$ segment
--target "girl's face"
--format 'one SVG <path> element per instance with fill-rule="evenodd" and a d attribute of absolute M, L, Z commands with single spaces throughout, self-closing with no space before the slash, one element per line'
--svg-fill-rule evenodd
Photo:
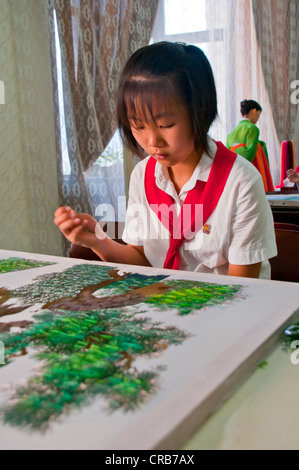
<path fill-rule="evenodd" d="M 251 123 L 256 124 L 258 121 L 261 114 L 261 111 L 254 108 L 253 110 L 252 108 L 248 114 L 248 118 Z"/>
<path fill-rule="evenodd" d="M 171 167 L 181 162 L 190 163 L 198 163 L 200 157 L 194 146 L 194 139 L 190 115 L 187 107 L 181 103 L 171 99 L 166 106 L 162 106 L 157 103 L 152 106 L 151 114 L 149 111 L 143 112 L 142 108 L 137 102 L 135 114 L 129 110 L 128 117 L 132 134 L 141 147 L 150 155 L 154 157 L 162 166 Z"/>

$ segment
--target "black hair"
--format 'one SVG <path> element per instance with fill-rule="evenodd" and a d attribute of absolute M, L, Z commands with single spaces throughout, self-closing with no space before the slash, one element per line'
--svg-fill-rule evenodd
<path fill-rule="evenodd" d="M 117 97 L 117 121 L 121 136 L 125 145 L 131 149 L 136 155 L 142 156 L 143 152 L 132 134 L 128 118 L 128 109 L 136 111 L 136 104 L 141 104 L 144 118 L 149 115 L 153 118 L 153 102 L 157 104 L 157 98 L 160 107 L 165 108 L 170 98 L 179 100 L 189 109 L 193 130 L 195 148 L 209 153 L 207 133 L 217 114 L 217 96 L 213 73 L 209 62 L 202 50 L 196 46 L 164 41 L 140 48 L 129 58 L 120 78 Z"/>
<path fill-rule="evenodd" d="M 262 111 L 262 108 L 259 103 L 253 100 L 243 100 L 240 105 L 240 109 L 242 116 L 244 116 L 248 114 L 252 109 L 257 109 L 257 111 Z"/>

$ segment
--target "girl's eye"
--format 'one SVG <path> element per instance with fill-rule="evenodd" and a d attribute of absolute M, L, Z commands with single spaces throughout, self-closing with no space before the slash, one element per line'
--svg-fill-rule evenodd
<path fill-rule="evenodd" d="M 140 131 L 144 129 L 144 126 L 138 125 L 130 124 L 131 129 L 135 131 Z"/>
<path fill-rule="evenodd" d="M 161 124 L 160 128 L 162 129 L 166 129 L 170 128 L 174 126 L 174 123 L 173 123 L 169 125 L 164 125 L 163 127 Z"/>

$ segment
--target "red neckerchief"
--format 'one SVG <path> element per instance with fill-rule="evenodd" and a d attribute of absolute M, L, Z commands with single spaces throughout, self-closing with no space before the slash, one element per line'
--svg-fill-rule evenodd
<path fill-rule="evenodd" d="M 170 231 L 170 244 L 163 267 L 170 269 L 179 269 L 179 249 L 185 239 L 190 239 L 190 233 L 194 234 L 195 226 L 198 232 L 206 222 L 216 207 L 222 194 L 232 167 L 237 157 L 237 155 L 226 148 L 221 142 L 217 142 L 217 151 L 211 169 L 207 183 L 197 180 L 195 187 L 189 191 L 182 206 L 179 216 L 176 216 L 174 211 L 169 210 L 175 203 L 174 199 L 169 195 L 157 187 L 155 179 L 155 169 L 157 161 L 152 157 L 148 160 L 145 173 L 145 192 L 150 208 L 156 213 L 161 223 Z M 200 219 L 200 226 L 195 225 Z M 189 213 L 186 214 L 186 207 L 188 207 Z"/>

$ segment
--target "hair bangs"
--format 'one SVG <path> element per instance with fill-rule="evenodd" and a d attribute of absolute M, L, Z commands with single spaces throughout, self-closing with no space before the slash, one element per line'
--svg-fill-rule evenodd
<path fill-rule="evenodd" d="M 148 123 L 151 121 L 156 122 L 156 116 L 167 112 L 170 104 L 174 99 L 177 103 L 180 99 L 175 85 L 169 77 L 157 76 L 150 77 L 138 76 L 134 76 L 125 82 L 119 91 L 118 110 L 117 109 L 120 134 L 125 145 L 140 157 L 144 157 L 144 151 L 137 143 L 131 132 L 131 124 L 136 125 L 141 122 Z"/>
<path fill-rule="evenodd" d="M 155 121 L 157 115 L 168 111 L 168 108 L 171 101 L 178 100 L 177 91 L 171 81 L 167 80 L 167 77 L 158 77 L 153 79 L 145 79 L 141 78 L 130 81 L 126 88 L 124 95 L 128 125 L 132 122 L 141 121 L 147 123 L 151 121 Z"/>

